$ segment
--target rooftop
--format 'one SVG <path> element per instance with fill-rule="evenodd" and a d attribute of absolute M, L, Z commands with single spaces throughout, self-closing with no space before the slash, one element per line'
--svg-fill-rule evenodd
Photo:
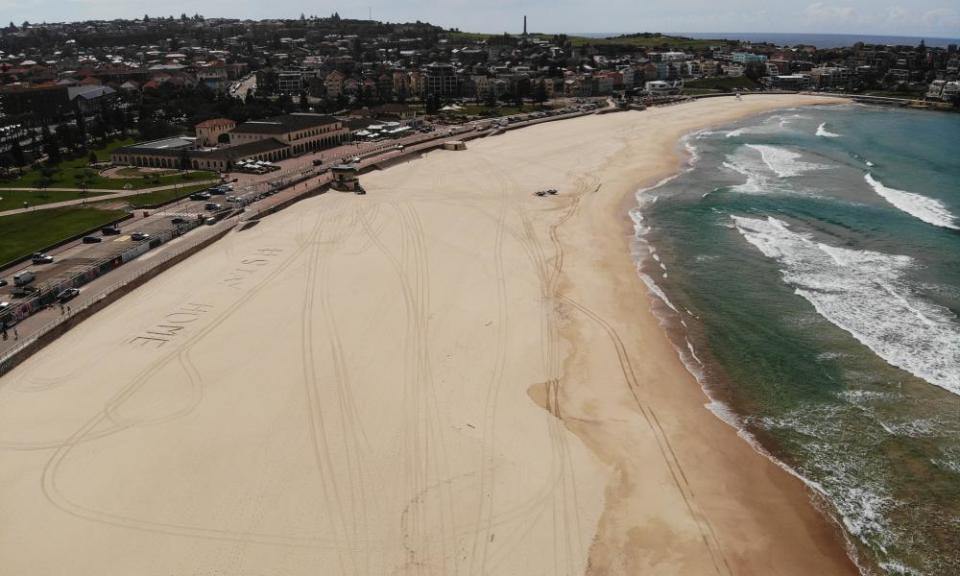
<path fill-rule="evenodd" d="M 139 150 L 148 150 L 152 151 L 161 150 L 175 150 L 183 148 L 188 148 L 194 146 L 194 140 L 181 137 L 172 137 L 163 139 L 137 143 L 118 149 L 127 152 L 135 152 Z"/>
<path fill-rule="evenodd" d="M 204 151 L 204 155 L 213 158 L 221 158 L 227 160 L 233 160 L 249 156 L 260 153 L 265 153 L 288 148 L 288 145 L 282 143 L 273 138 L 267 138 L 261 140 L 228 147 L 224 147 L 209 151 Z"/>
<path fill-rule="evenodd" d="M 210 119 L 196 124 L 195 128 L 208 128 L 224 126 L 232 126 L 236 125 L 236 122 L 230 119 L 224 118 L 216 118 L 214 119 Z"/>
<path fill-rule="evenodd" d="M 244 122 L 238 126 L 232 131 L 242 133 L 282 134 L 339 122 L 335 117 L 325 115 L 301 113 L 303 114 L 292 114 L 268 118 L 264 120 Z"/>

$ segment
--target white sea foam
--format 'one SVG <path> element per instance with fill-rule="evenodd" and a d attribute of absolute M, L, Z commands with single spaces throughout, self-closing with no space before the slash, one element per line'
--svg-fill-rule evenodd
<path fill-rule="evenodd" d="M 941 201 L 918 194 L 886 187 L 869 173 L 865 175 L 865 179 L 875 192 L 896 208 L 927 223 L 937 226 L 956 230 L 960 230 L 956 218 Z"/>
<path fill-rule="evenodd" d="M 679 313 L 677 309 L 662 290 L 649 275 L 648 275 L 640 271 L 639 275 L 641 279 L 647 287 L 650 293 L 654 295 L 673 311 Z"/>
<path fill-rule="evenodd" d="M 760 153 L 762 159 L 769 169 L 773 172 L 780 178 L 793 177 L 812 170 L 824 169 L 826 166 L 807 162 L 800 160 L 801 154 L 785 148 L 767 145 L 746 144 L 747 147 Z"/>
<path fill-rule="evenodd" d="M 742 135 L 747 132 L 747 128 L 740 128 L 728 132 L 725 134 L 725 138 L 733 138 L 738 137 Z"/>
<path fill-rule="evenodd" d="M 787 224 L 774 218 L 763 219 L 733 216 L 736 227 L 746 240 L 767 256 L 779 261 L 784 282 L 794 287 L 795 293 L 809 301 L 820 315 L 847 332 L 889 363 L 960 396 L 960 326 L 955 315 L 947 309 L 928 302 L 914 295 L 903 279 L 904 273 L 914 265 L 910 257 L 829 246 L 792 231 Z"/>
<path fill-rule="evenodd" d="M 946 469 L 956 474 L 960 475 L 960 449 L 951 449 L 949 448 L 943 451 L 943 456 L 940 458 L 930 459 L 933 464 Z"/>
<path fill-rule="evenodd" d="M 688 338 L 684 338 L 689 352 L 693 360 L 697 362 L 699 365 L 703 366 L 703 363 L 699 357 L 698 357 L 692 344 Z"/>
<path fill-rule="evenodd" d="M 816 132 L 816 136 L 820 137 L 831 138 L 835 138 L 840 137 L 840 134 L 835 133 L 831 132 L 826 129 L 826 123 L 824 122 L 819 125 Z"/>
<path fill-rule="evenodd" d="M 740 147 L 733 155 L 728 155 L 721 167 L 746 177 L 746 181 L 741 184 L 731 187 L 732 191 L 744 194 L 760 194 L 772 192 L 778 187 L 776 182 L 772 182 L 765 165 L 753 155 L 748 153 L 746 148 Z"/>
<path fill-rule="evenodd" d="M 861 405 L 867 402 L 883 400 L 888 401 L 895 401 L 900 395 L 887 392 L 883 392 L 871 390 L 853 389 L 840 392 L 839 396 L 851 403 Z"/>
<path fill-rule="evenodd" d="M 809 170 L 822 168 L 822 166 L 798 160 L 800 155 L 787 149 L 763 145 L 745 145 L 726 157 L 721 167 L 746 177 L 746 181 L 730 188 L 734 192 L 749 194 L 790 193 L 795 192 L 788 181 L 782 179 Z"/>
<path fill-rule="evenodd" d="M 893 436 L 905 436 L 914 438 L 925 437 L 935 434 L 942 429 L 942 422 L 938 419 L 925 418 L 909 420 L 904 422 L 887 422 L 878 417 L 874 418 L 881 428 L 889 434 Z"/>
<path fill-rule="evenodd" d="M 898 561 L 887 561 L 879 563 L 880 568 L 887 574 L 894 576 L 924 576 L 924 572 L 919 571 Z"/>
<path fill-rule="evenodd" d="M 686 171 L 692 170 L 695 166 L 699 159 L 699 153 L 698 148 L 694 145 L 690 143 L 689 138 L 685 137 L 683 141 L 685 150 L 687 151 L 688 155 L 687 167 Z"/>

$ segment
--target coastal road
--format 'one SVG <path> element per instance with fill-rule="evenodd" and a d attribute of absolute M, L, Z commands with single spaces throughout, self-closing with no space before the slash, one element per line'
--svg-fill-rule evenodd
<path fill-rule="evenodd" d="M 230 90 L 230 95 L 242 99 L 240 100 L 245 100 L 250 91 L 255 91 L 256 87 L 256 74 L 249 74 L 239 81 L 231 85 Z"/>

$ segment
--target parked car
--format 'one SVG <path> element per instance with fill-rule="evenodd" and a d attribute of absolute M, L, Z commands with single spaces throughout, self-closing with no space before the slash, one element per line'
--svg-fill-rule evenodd
<path fill-rule="evenodd" d="M 216 203 L 208 203 L 204 205 L 205 210 L 210 211 L 216 211 L 221 209 L 221 205 Z"/>
<path fill-rule="evenodd" d="M 2 314 L 10 309 L 10 303 L 5 301 L 0 301 L 0 314 Z"/>
<path fill-rule="evenodd" d="M 58 302 L 64 303 L 71 300 L 79 295 L 80 291 L 78 288 L 67 288 L 59 293 L 57 296 Z"/>
<path fill-rule="evenodd" d="M 213 225 L 217 222 L 216 218 L 211 217 L 207 217 L 203 222 L 207 225 Z"/>
<path fill-rule="evenodd" d="M 35 275 L 32 271 L 24 271 L 14 275 L 14 285 L 18 287 L 25 286 L 35 280 Z"/>
<path fill-rule="evenodd" d="M 9 282 L 4 279 L 0 278 L 0 287 L 7 286 Z"/>
<path fill-rule="evenodd" d="M 137 232 L 139 233 L 133 233 L 130 238 L 134 241 L 142 241 L 150 239 L 150 235 L 145 233 L 141 233 Z"/>
<path fill-rule="evenodd" d="M 171 219 L 171 223 L 175 225 L 185 224 L 186 222 L 185 218 L 180 217 L 176 217 Z"/>
<path fill-rule="evenodd" d="M 102 238 L 100 237 L 89 235 L 91 236 L 87 236 L 83 237 L 82 242 L 85 244 L 89 244 L 98 243 L 102 242 Z"/>
<path fill-rule="evenodd" d="M 210 199 L 211 195 L 206 192 L 196 192 L 198 193 L 191 194 L 189 198 L 194 201 L 199 201 L 206 200 Z"/>
<path fill-rule="evenodd" d="M 48 254 L 38 253 L 34 253 L 32 257 L 32 264 L 48 264 L 54 262 L 54 258 Z"/>
<path fill-rule="evenodd" d="M 102 228 L 101 229 L 101 233 L 105 236 L 113 235 L 117 235 L 121 234 L 119 227 L 115 226 L 107 226 Z"/>
<path fill-rule="evenodd" d="M 210 188 L 205 191 L 211 195 L 225 195 L 227 190 L 221 187 L 212 187 L 214 188 Z"/>

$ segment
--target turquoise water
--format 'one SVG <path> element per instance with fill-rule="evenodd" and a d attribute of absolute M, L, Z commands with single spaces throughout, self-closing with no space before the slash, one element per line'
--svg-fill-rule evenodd
<path fill-rule="evenodd" d="M 654 304 L 690 368 L 700 376 L 719 416 L 746 430 L 765 449 L 808 481 L 846 530 L 861 565 L 874 574 L 960 575 L 960 115 L 850 106 L 792 109 L 722 129 L 689 136 L 686 144 L 692 155 L 690 168 L 676 178 L 638 195 L 636 246 L 642 278 L 664 296 Z"/>

